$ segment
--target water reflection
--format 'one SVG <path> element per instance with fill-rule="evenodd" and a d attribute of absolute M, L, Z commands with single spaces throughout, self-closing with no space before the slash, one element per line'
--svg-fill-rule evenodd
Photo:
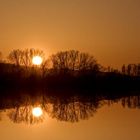
<path fill-rule="evenodd" d="M 50 114 L 51 117 L 54 118 L 58 119 L 58 120 L 62 121 L 77 122 L 82 119 L 83 120 L 87 119 L 95 114 L 98 108 L 101 106 L 100 102 L 95 100 L 96 101 L 90 100 L 91 101 L 87 100 L 80 100 L 80 97 L 79 100 L 78 100 L 74 98 L 70 100 L 60 100 L 56 101 L 53 105 L 52 103 L 52 110 Z"/>
<path fill-rule="evenodd" d="M 22 107 L 17 107 L 14 109 L 10 109 L 9 113 L 8 111 L 8 116 L 12 122 L 17 123 L 21 123 L 23 122 L 29 124 L 33 124 L 43 122 L 44 118 L 44 115 L 42 115 L 39 117 L 34 116 L 32 112 L 33 108 L 33 106 L 26 106 Z"/>
<path fill-rule="evenodd" d="M 1 98 L 0 111 L 0 119 L 2 118 L 1 114 L 5 109 L 7 114 L 7 115 L 12 122 L 17 123 L 35 124 L 38 123 L 43 122 L 47 117 L 48 116 L 52 118 L 56 119 L 60 121 L 73 122 L 77 122 L 81 120 L 86 120 L 94 116 L 98 109 L 105 105 L 109 106 L 115 103 L 117 103 L 121 102 L 121 103 L 123 107 L 134 108 L 140 108 L 140 97 L 139 95 L 135 96 L 131 96 L 115 97 L 117 96 L 112 97 L 95 95 L 83 96 L 77 96 L 75 95 L 67 97 L 65 96 L 52 96 L 48 95 L 32 96 L 25 96 L 25 94 L 23 98 L 23 96 L 18 97 L 18 101 L 16 98 L 10 99 L 12 98 L 4 98 L 6 99 Z M 36 107 L 40 107 L 42 112 L 40 112 L 41 114 L 40 115 L 36 114 L 38 115 L 33 114 L 33 109 Z"/>
<path fill-rule="evenodd" d="M 140 108 L 140 96 L 130 96 L 128 97 L 122 98 L 121 101 L 123 107 L 136 108 Z"/>

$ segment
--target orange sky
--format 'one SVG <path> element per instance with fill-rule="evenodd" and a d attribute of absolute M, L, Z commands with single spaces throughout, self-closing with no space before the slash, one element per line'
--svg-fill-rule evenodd
<path fill-rule="evenodd" d="M 82 51 L 88 52 L 94 55 L 100 63 L 106 66 L 110 65 L 114 67 L 119 67 L 125 63 L 140 63 L 140 0 L 10 0 L 0 0 L 0 49 L 5 55 L 14 48 L 39 48 L 45 50 L 47 55 L 49 55 L 60 50 L 64 50 L 75 49 Z"/>

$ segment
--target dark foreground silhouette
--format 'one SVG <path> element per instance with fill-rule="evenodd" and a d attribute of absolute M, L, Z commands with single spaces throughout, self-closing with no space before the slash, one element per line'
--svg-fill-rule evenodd
<path fill-rule="evenodd" d="M 106 72 L 90 70 L 75 71 L 71 71 L 69 70 L 65 71 L 61 70 L 62 71 L 56 71 L 53 69 L 49 69 L 44 73 L 41 68 L 37 67 L 31 67 L 27 68 L 22 66 L 15 66 L 14 64 L 10 64 L 0 63 L 0 91 L 6 91 L 9 93 L 8 91 L 15 90 L 40 90 L 44 89 L 49 90 L 47 89 L 54 90 L 70 90 L 91 91 L 104 91 L 102 92 L 111 91 L 140 91 L 140 76 L 134 76 L 113 72 Z"/>

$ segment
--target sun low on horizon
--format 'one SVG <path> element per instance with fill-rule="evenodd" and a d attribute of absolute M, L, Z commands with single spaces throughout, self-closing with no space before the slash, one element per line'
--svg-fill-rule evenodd
<path fill-rule="evenodd" d="M 38 66 L 42 64 L 43 60 L 43 58 L 41 56 L 37 55 L 38 56 L 34 56 L 32 59 L 32 62 L 33 64 Z"/>
<path fill-rule="evenodd" d="M 111 66 L 119 68 L 124 64 L 135 63 L 139 63 L 140 59 L 139 55 L 140 49 L 140 38 L 139 34 L 140 30 L 140 0 L 122 0 L 103 1 L 97 0 L 73 0 L 69 1 L 65 0 L 58 1 L 54 0 L 48 1 L 50 0 L 16 0 L 10 1 L 0 0 L 0 18 L 1 16 L 0 29 L 1 32 L 0 37 L 0 48 L 4 53 L 5 57 L 11 49 L 15 48 L 17 49 L 35 47 L 39 48 L 43 48 L 46 52 L 50 54 L 63 50 L 72 49 L 88 52 L 93 54 L 102 65 L 107 66 Z"/>

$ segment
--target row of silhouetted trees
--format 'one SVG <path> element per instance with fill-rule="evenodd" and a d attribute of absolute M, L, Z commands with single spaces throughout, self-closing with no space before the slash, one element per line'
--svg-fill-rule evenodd
<path fill-rule="evenodd" d="M 79 70 L 88 70 L 99 71 L 100 68 L 99 65 L 96 60 L 93 56 L 88 54 L 89 53 L 82 53 L 78 51 L 70 50 L 72 51 L 67 51 L 59 52 L 55 54 L 50 57 L 52 63 L 52 67 L 57 70 L 70 70 L 74 71 Z"/>
<path fill-rule="evenodd" d="M 47 59 L 45 59 L 45 54 L 43 51 L 34 49 L 29 49 L 21 50 L 17 49 L 10 52 L 7 58 L 8 58 L 8 62 L 9 62 L 16 65 L 17 66 L 25 66 L 26 68 L 34 66 L 33 65 L 32 60 L 34 56 L 40 56 L 43 60 L 43 62 L 41 66 L 39 67 L 43 69 L 43 70 L 48 69 L 52 69 L 58 71 L 65 71 L 63 72 L 72 71 L 82 71 L 87 70 L 98 71 L 100 70 L 100 66 L 97 62 L 95 58 L 87 53 L 83 53 L 75 50 L 65 51 L 61 51 L 57 53 L 52 55 Z M 0 52 L 0 60 L 2 55 Z"/>
<path fill-rule="evenodd" d="M 91 55 L 90 54 L 77 51 L 73 50 L 65 51 L 61 51 L 57 53 L 52 55 L 46 59 L 45 57 L 45 53 L 42 51 L 33 49 L 29 49 L 21 50 L 17 49 L 10 52 L 7 58 L 7 63 L 0 63 L 0 89 L 4 90 L 7 89 L 25 88 L 29 89 L 36 88 L 49 88 L 54 89 L 52 88 L 65 89 L 63 88 L 75 89 L 73 88 L 79 89 L 82 87 L 86 88 L 93 87 L 93 80 L 95 81 L 96 76 L 99 72 L 101 70 L 101 66 L 97 63 L 96 59 Z M 34 65 L 32 61 L 35 56 L 39 56 L 42 57 L 43 61 L 41 65 Z"/>
<path fill-rule="evenodd" d="M 55 71 L 55 72 L 59 72 L 78 71 L 89 71 L 96 72 L 100 71 L 105 72 L 103 71 L 110 72 L 121 73 L 125 75 L 138 76 L 140 76 L 140 64 L 133 64 L 123 65 L 122 68 L 121 72 L 118 70 L 114 70 L 113 68 L 107 67 L 109 68 L 105 70 L 100 64 L 98 64 L 96 59 L 91 55 L 87 53 L 81 52 L 74 50 L 65 51 L 61 51 L 57 53 L 52 55 L 46 59 L 45 58 L 45 54 L 42 50 L 32 49 L 26 49 L 22 50 L 16 49 L 12 51 L 11 51 L 8 56 L 7 58 L 8 58 L 7 60 L 3 60 L 2 58 L 2 54 L 0 51 L 0 62 L 6 62 L 11 63 L 18 67 L 18 66 L 22 66 L 26 68 L 26 69 L 32 67 L 33 65 L 32 60 L 34 56 L 38 56 L 42 57 L 43 61 L 43 62 L 40 67 L 44 75 L 48 69 L 51 69 Z"/>
<path fill-rule="evenodd" d="M 122 73 L 126 75 L 136 76 L 140 76 L 140 64 L 129 64 L 127 65 L 123 65 L 122 68 Z"/>

